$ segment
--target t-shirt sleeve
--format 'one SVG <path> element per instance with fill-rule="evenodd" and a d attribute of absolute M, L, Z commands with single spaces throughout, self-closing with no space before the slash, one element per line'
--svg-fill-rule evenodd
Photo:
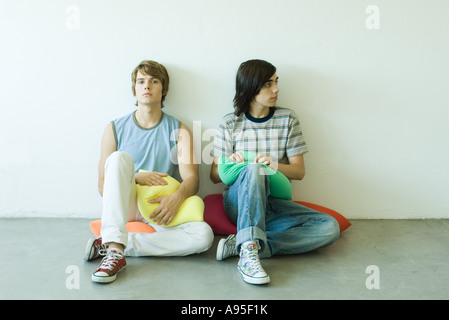
<path fill-rule="evenodd" d="M 232 129 L 230 126 L 230 122 L 223 119 L 219 125 L 217 132 L 214 139 L 214 146 L 212 149 L 212 157 L 218 157 L 222 156 L 229 157 L 233 152 L 234 154 L 233 147 L 232 133 Z"/>
<path fill-rule="evenodd" d="M 287 157 L 291 157 L 307 153 L 308 151 L 306 143 L 304 139 L 301 127 L 298 118 L 294 112 L 292 112 L 289 119 L 288 140 L 287 139 L 286 153 Z"/>

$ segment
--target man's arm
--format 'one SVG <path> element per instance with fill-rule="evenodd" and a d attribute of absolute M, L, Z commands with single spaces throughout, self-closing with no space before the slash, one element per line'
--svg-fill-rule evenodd
<path fill-rule="evenodd" d="M 178 156 L 179 170 L 182 180 L 181 184 L 179 188 L 176 192 L 183 200 L 190 196 L 194 195 L 198 192 L 199 186 L 199 166 L 196 160 L 194 152 L 193 137 L 189 129 L 185 125 L 181 124 L 181 128 L 180 133 L 178 140 Z"/>
<path fill-rule="evenodd" d="M 255 159 L 255 162 L 259 162 L 267 165 L 273 169 L 281 172 L 288 178 L 292 180 L 302 180 L 305 175 L 305 168 L 303 155 L 294 156 L 289 158 L 289 164 L 283 164 L 277 163 L 272 161 L 271 157 L 265 154 L 258 154 Z M 221 182 L 218 172 L 218 159 L 219 158 L 215 157 L 211 167 L 210 178 L 213 183 L 217 183 Z M 238 158 L 238 155 L 234 154 L 230 156 L 230 159 L 237 162 L 245 161 Z"/>
<path fill-rule="evenodd" d="M 289 164 L 283 164 L 275 162 L 272 159 L 268 154 L 260 153 L 255 157 L 255 162 L 261 163 L 266 165 L 273 169 L 281 172 L 288 178 L 292 180 L 302 180 L 305 175 L 305 168 L 303 155 L 299 155 L 287 158 L 289 159 Z"/>
<path fill-rule="evenodd" d="M 215 184 L 222 182 L 222 181 L 218 173 L 218 157 L 214 157 L 214 161 L 212 163 L 210 173 L 210 180 Z"/>
<path fill-rule="evenodd" d="M 109 123 L 106 127 L 102 138 L 101 147 L 100 159 L 98 167 L 98 189 L 101 196 L 103 196 L 104 178 L 105 163 L 107 159 L 111 154 L 117 150 L 117 148 L 112 127 L 112 123 Z"/>
<path fill-rule="evenodd" d="M 178 156 L 179 170 L 182 181 L 177 191 L 170 195 L 159 197 L 148 202 L 160 202 L 160 204 L 152 214 L 150 218 L 162 225 L 166 225 L 170 223 L 177 213 L 182 202 L 188 197 L 196 194 L 199 188 L 199 182 L 198 165 L 195 160 L 195 158 L 192 135 L 189 130 L 185 125 L 181 124 L 180 129 L 180 133 L 178 139 Z M 168 157 L 171 155 L 164 155 Z"/>
<path fill-rule="evenodd" d="M 281 172 L 288 178 L 292 180 L 301 180 L 304 178 L 305 174 L 305 167 L 303 155 L 297 155 L 299 156 L 289 157 L 289 164 L 283 164 L 277 163 L 277 170 Z M 276 167 L 276 164 L 274 164 L 274 167 Z"/>

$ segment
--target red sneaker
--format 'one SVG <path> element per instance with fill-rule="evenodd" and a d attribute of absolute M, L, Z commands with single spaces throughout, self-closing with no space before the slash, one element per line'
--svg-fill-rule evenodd
<path fill-rule="evenodd" d="M 108 246 L 107 244 L 103 244 L 101 236 L 100 237 L 94 238 L 89 239 L 85 250 L 84 260 L 88 261 L 93 260 L 101 256 L 102 256 L 106 255 Z"/>
<path fill-rule="evenodd" d="M 114 281 L 118 272 L 122 270 L 126 266 L 126 262 L 123 251 L 115 248 L 113 249 L 108 248 L 106 256 L 103 259 L 100 265 L 96 271 L 92 274 L 91 278 L 93 282 L 108 283 Z"/>

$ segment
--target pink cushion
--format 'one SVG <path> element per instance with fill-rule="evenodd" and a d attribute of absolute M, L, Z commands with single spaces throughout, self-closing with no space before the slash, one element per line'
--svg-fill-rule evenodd
<path fill-rule="evenodd" d="M 204 216 L 204 221 L 210 225 L 215 234 L 220 235 L 236 234 L 237 230 L 236 226 L 232 223 L 225 213 L 222 194 L 213 194 L 206 196 L 203 200 L 205 205 Z M 331 209 L 311 203 L 300 201 L 295 201 L 295 202 L 320 212 L 330 215 L 336 219 L 339 224 L 341 232 L 347 229 L 351 224 L 343 215 Z"/>

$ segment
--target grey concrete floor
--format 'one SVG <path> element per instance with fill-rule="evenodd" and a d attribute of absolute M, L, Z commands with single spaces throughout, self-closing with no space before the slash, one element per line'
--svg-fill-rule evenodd
<path fill-rule="evenodd" d="M 83 262 L 84 247 L 91 234 L 87 219 L 59 219 L 37 218 L 5 219 L 0 219 L 1 262 L 0 267 L 0 299 L 108 299 L 221 300 L 255 299 L 259 300 L 324 299 L 449 299 L 449 220 L 352 220 L 352 224 L 333 245 L 304 254 L 289 256 L 279 256 L 261 260 L 271 279 L 271 283 L 264 286 L 251 285 L 242 281 L 236 267 L 238 257 L 216 262 L 215 252 L 218 241 L 221 237 L 217 236 L 210 250 L 202 254 L 185 257 L 158 258 L 154 257 L 127 258 L 127 268 L 119 274 L 117 280 L 110 284 L 91 283 L 90 276 L 101 261 Z M 380 287 L 369 289 L 372 284 Z"/>

